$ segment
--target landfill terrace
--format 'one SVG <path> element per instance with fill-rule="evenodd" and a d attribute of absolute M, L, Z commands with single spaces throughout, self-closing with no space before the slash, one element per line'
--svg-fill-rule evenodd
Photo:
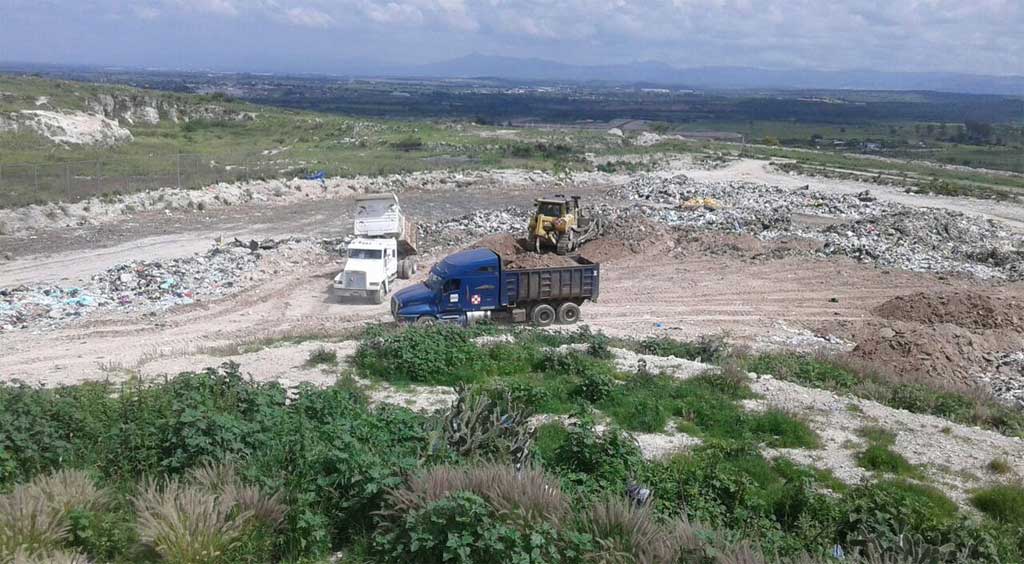
<path fill-rule="evenodd" d="M 51 543 L 98 561 L 188 561 L 189 552 L 139 556 L 138 545 L 163 546 L 142 536 L 169 493 L 228 500 L 218 561 L 447 561 L 457 555 L 465 561 L 640 562 L 1015 562 L 1024 558 L 1021 513 L 1001 501 L 1023 498 L 1017 482 L 1024 473 L 1024 216 L 1021 204 L 907 193 L 897 186 L 783 173 L 766 161 L 725 157 L 718 163 L 661 153 L 628 172 L 446 171 L 314 181 L 282 179 L 135 194 L 112 200 L 5 210 L 0 284 L 0 487 L 2 504 L 69 480 L 96 494 L 69 530 Z M 425 281 L 430 266 L 455 250 L 483 246 L 526 269 L 565 258 L 534 258 L 519 244 L 537 196 L 575 194 L 606 221 L 603 236 L 582 246 L 579 255 L 601 266 L 601 297 L 583 305 L 579 327 L 543 330 L 496 325 L 396 328 L 387 305 L 330 296 L 330 281 L 343 268 L 355 194 L 394 191 L 418 229 L 420 271 L 396 289 Z M 166 478 L 162 486 L 142 485 L 142 476 Z M 85 414 L 71 421 L 61 418 L 68 408 Z M 180 428 L 197 429 L 190 439 L 173 434 Z"/>

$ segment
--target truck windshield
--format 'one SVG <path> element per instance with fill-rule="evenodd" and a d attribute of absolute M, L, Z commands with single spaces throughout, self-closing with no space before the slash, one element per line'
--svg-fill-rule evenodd
<path fill-rule="evenodd" d="M 444 280 L 435 272 L 431 272 L 427 279 L 424 283 L 432 290 L 437 291 L 441 286 Z"/>
<path fill-rule="evenodd" d="M 352 259 L 380 259 L 382 256 L 382 251 L 378 249 L 364 249 L 350 248 L 348 251 L 348 257 Z"/>

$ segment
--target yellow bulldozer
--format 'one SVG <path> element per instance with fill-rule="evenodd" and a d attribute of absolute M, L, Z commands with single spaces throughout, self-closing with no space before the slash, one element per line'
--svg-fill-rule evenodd
<path fill-rule="evenodd" d="M 528 239 L 536 252 L 541 253 L 546 248 L 554 248 L 559 255 L 565 255 L 574 252 L 583 244 L 598 237 L 602 228 L 602 218 L 584 213 L 579 202 L 580 196 L 567 197 L 559 194 L 551 197 L 537 199 L 535 212 L 530 220 L 528 228 Z"/>

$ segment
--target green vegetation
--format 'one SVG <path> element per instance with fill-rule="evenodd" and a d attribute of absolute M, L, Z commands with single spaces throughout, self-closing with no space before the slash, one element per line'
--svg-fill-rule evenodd
<path fill-rule="evenodd" d="M 337 364 L 338 360 L 336 351 L 321 346 L 311 352 L 306 362 L 307 365 L 312 366 L 326 365 L 333 366 Z"/>
<path fill-rule="evenodd" d="M 893 408 L 938 416 L 960 423 L 993 429 L 1009 436 L 1024 436 L 1024 413 L 993 399 L 951 388 L 945 389 L 908 382 L 876 367 L 859 364 L 836 357 L 811 356 L 792 353 L 767 353 L 740 358 L 740 363 L 745 370 L 761 374 L 767 374 L 804 385 L 850 394 L 873 400 Z"/>
<path fill-rule="evenodd" d="M 982 512 L 999 522 L 1008 524 L 1018 527 L 1024 527 L 1024 487 L 1018 484 L 1002 484 L 987 487 L 976 491 L 971 497 L 971 503 Z"/>
<path fill-rule="evenodd" d="M 0 77 L 0 113 L 36 109 L 93 110 L 101 96 L 112 95 L 141 105 L 147 98 L 196 116 L 188 122 L 165 119 L 154 125 L 137 120 L 130 126 L 135 141 L 115 147 L 60 146 L 31 132 L 0 134 L 0 207 L 50 201 L 71 201 L 178 185 L 191 189 L 219 181 L 300 176 L 321 171 L 332 176 L 377 175 L 436 169 L 471 169 L 517 167 L 562 173 L 574 170 L 637 171 L 647 166 L 626 159 L 629 154 L 687 153 L 702 161 L 721 162 L 737 156 L 782 160 L 781 165 L 807 174 L 856 178 L 905 186 L 910 191 L 999 198 L 1018 197 L 1024 190 L 1022 177 L 937 165 L 941 164 L 1024 172 L 1024 129 L 1013 123 L 952 123 L 953 116 L 927 121 L 914 113 L 926 106 L 944 113 L 946 102 L 897 100 L 895 104 L 908 103 L 914 118 L 866 116 L 850 121 L 850 115 L 821 123 L 818 112 L 804 113 L 817 104 L 799 100 L 774 100 L 796 113 L 784 119 L 738 119 L 709 122 L 686 117 L 674 105 L 653 128 L 666 134 L 711 131 L 739 133 L 759 145 L 671 139 L 651 147 L 624 145 L 601 129 L 567 127 L 559 131 L 556 142 L 544 129 L 498 130 L 509 125 L 506 119 L 479 119 L 478 110 L 463 116 L 460 109 L 478 106 L 489 111 L 552 110 L 555 122 L 567 122 L 578 109 L 580 120 L 621 118 L 628 109 L 616 101 L 613 114 L 595 108 L 620 95 L 609 91 L 586 103 L 575 97 L 571 111 L 558 96 L 441 93 L 436 84 L 422 91 L 424 105 L 406 115 L 418 98 L 391 96 L 393 85 L 353 85 L 355 98 L 319 100 L 308 91 L 297 101 L 271 94 L 255 96 L 256 105 L 221 95 L 193 95 L 27 77 Z M 716 115 L 726 108 L 757 114 L 778 112 L 781 108 L 762 107 L 764 100 L 721 100 L 700 96 L 687 104 L 711 104 Z M 880 146 L 887 160 L 856 154 L 869 146 Z M 993 119 L 1012 110 L 1014 102 L 994 102 Z M 611 159 L 596 167 L 582 156 L 587 152 Z M 433 97 L 450 95 L 458 99 L 439 104 Z M 665 102 L 653 98 L 641 101 L 641 106 Z M 825 105 L 847 111 L 857 105 Z M 280 95 L 291 96 L 295 88 L 285 88 Z M 332 88 L 326 89 L 327 97 L 340 95 Z M 649 120 L 651 109 L 641 108 Z M 899 112 L 891 103 L 886 110 Z"/>
<path fill-rule="evenodd" d="M 0 561 L 22 551 L 37 559 L 81 554 L 96 562 L 322 562 L 339 550 L 348 562 L 485 562 L 497 560 L 561 562 L 756 562 L 803 556 L 822 562 L 837 543 L 854 563 L 859 555 L 884 554 L 897 558 L 925 555 L 925 562 L 1019 562 L 1024 538 L 1008 509 L 982 509 L 989 517 L 968 516 L 934 488 L 897 479 L 847 487 L 825 472 L 761 455 L 761 445 L 813 448 L 816 438 L 801 422 L 781 412 L 742 411 L 737 401 L 753 397 L 742 375 L 728 370 L 677 382 L 652 373 L 623 374 L 607 358 L 607 338 L 584 331 L 565 335 L 522 330 L 480 346 L 473 339 L 496 332 L 487 325 L 468 330 L 441 327 L 368 330 L 357 357 L 360 376 L 404 382 L 452 382 L 451 371 L 467 378 L 452 409 L 429 416 L 389 406 L 371 407 L 366 397 L 347 380 L 325 389 L 304 386 L 293 392 L 243 379 L 236 364 L 154 383 L 91 384 L 51 389 L 0 386 Z M 629 410 L 630 397 L 704 439 L 703 444 L 666 459 L 648 461 L 623 426 L 658 428 L 661 419 Z M 566 408 L 571 423 L 550 422 L 532 430 L 527 418 L 547 406 Z M 549 382 L 538 395 L 516 386 L 534 376 Z M 879 445 L 892 441 L 892 435 L 869 427 L 862 434 Z M 386 358 L 401 346 L 414 347 L 416 354 Z M 576 343 L 571 351 L 544 351 L 546 346 Z M 33 528 L 11 526 L 35 514 Z M 989 508 L 981 491 L 974 503 Z M 606 416 L 614 423 L 597 431 Z M 498 371 L 499 361 L 515 368 Z"/>
<path fill-rule="evenodd" d="M 50 201 L 76 201 L 89 197 L 141 191 L 166 186 L 200 187 L 220 181 L 300 176 L 320 171 L 332 176 L 381 175 L 436 169 L 468 169 L 510 167 L 550 170 L 560 167 L 586 168 L 581 158 L 583 147 L 602 136 L 583 132 L 574 135 L 574 143 L 551 149 L 543 140 L 543 133 L 524 132 L 513 140 L 490 139 L 478 134 L 490 128 L 466 124 L 458 127 L 424 120 L 416 122 L 350 117 L 255 105 L 216 95 L 204 96 L 148 91 L 119 86 L 0 76 L 0 113 L 22 110 L 50 109 L 89 111 L 103 95 L 119 96 L 143 104 L 146 97 L 179 109 L 183 117 L 188 109 L 218 108 L 214 115 L 222 117 L 175 122 L 165 116 L 155 126 L 138 121 L 129 127 L 135 140 L 115 147 L 72 145 L 60 146 L 32 132 L 0 134 L 0 207 L 10 207 Z M 48 106 L 36 107 L 39 97 L 48 97 Z M 235 119 L 245 114 L 254 114 L 254 119 Z"/>
<path fill-rule="evenodd" d="M 1001 458 L 997 458 L 990 461 L 986 466 L 989 471 L 995 474 L 1002 475 L 1010 474 L 1013 470 L 1008 461 Z"/>

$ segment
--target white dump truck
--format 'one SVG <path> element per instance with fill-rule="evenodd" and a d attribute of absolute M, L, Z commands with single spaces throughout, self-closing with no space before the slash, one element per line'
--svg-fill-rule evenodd
<path fill-rule="evenodd" d="M 353 233 L 355 237 L 346 247 L 346 261 L 344 270 L 335 277 L 332 287 L 333 294 L 342 297 L 364 297 L 378 304 L 383 302 L 398 278 L 407 279 L 415 274 L 417 267 L 414 256 L 416 252 L 416 227 L 404 217 L 396 195 L 392 193 L 359 195 L 355 199 Z"/>

